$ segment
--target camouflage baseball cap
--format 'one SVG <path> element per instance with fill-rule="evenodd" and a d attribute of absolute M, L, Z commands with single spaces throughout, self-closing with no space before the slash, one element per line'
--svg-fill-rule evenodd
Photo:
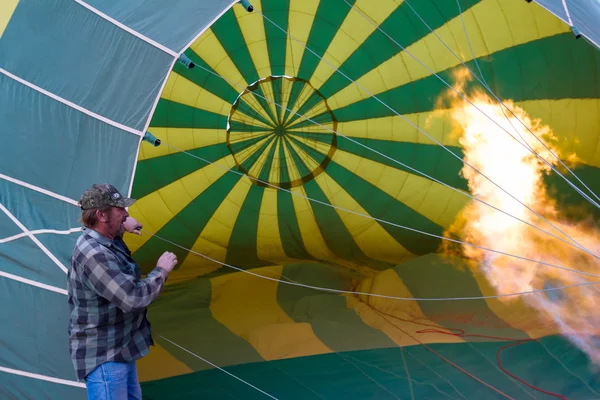
<path fill-rule="evenodd" d="M 131 198 L 123 197 L 119 191 L 113 186 L 109 184 L 94 184 L 91 188 L 86 190 L 82 195 L 79 203 L 82 210 L 87 210 L 106 206 L 123 207 L 123 208 L 131 206 L 136 200 Z"/>

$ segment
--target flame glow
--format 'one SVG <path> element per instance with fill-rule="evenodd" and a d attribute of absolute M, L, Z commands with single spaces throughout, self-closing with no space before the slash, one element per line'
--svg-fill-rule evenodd
<path fill-rule="evenodd" d="M 463 256 L 477 261 L 478 267 L 499 294 L 522 292 L 600 281 L 600 277 L 589 276 L 542 265 L 539 261 L 600 275 L 600 261 L 576 246 L 569 237 L 594 254 L 600 254 L 600 235 L 596 227 L 587 221 L 572 222 L 567 220 L 544 185 L 544 174 L 552 173 L 551 168 L 532 153 L 530 148 L 555 167 L 559 163 L 549 150 L 564 160 L 574 158 L 560 153 L 553 132 L 539 121 L 529 117 L 525 111 L 510 101 L 504 103 L 516 117 L 484 93 L 478 92 L 468 95 L 472 105 L 455 95 L 451 97 L 451 117 L 457 128 L 459 142 L 463 148 L 465 165 L 461 174 L 467 179 L 471 193 L 481 200 L 515 217 L 511 217 L 481 202 L 473 201 L 465 208 L 455 223 L 445 234 L 450 237 L 457 237 L 465 242 L 538 261 L 531 262 L 465 245 L 459 249 Z M 586 353 L 594 363 L 600 364 L 600 285 L 586 285 L 567 289 L 522 296 L 524 303 L 538 310 L 541 317 L 551 317 L 560 332 Z M 459 91 L 465 87 L 467 75 L 463 73 L 457 77 Z M 527 223 L 538 227 L 572 244 L 564 243 L 548 234 L 532 228 Z M 519 297 L 503 297 L 502 301 L 513 302 Z M 524 125 L 534 132 L 534 137 Z"/>

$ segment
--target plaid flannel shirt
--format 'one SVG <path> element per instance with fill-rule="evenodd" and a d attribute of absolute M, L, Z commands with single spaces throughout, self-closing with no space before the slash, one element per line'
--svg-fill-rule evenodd
<path fill-rule="evenodd" d="M 157 267 L 142 280 L 139 266 L 120 237 L 110 240 L 92 229 L 84 229 L 83 234 L 78 238 L 71 257 L 68 275 L 68 301 L 70 312 L 69 330 L 70 352 L 78 380 L 83 380 L 95 367 L 107 361 L 127 362 L 141 358 L 149 352 L 149 346 L 154 344 L 151 335 L 151 327 L 146 315 L 146 308 L 160 293 L 166 280 L 167 273 Z"/>

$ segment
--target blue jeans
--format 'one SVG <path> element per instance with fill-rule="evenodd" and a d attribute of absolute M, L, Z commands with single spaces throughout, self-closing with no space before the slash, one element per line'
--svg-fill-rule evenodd
<path fill-rule="evenodd" d="M 141 388 L 138 380 L 138 376 L 135 361 L 127 363 L 115 362 L 105 362 L 94 369 L 86 378 L 86 384 L 88 400 L 142 400 L 142 395 Z"/>

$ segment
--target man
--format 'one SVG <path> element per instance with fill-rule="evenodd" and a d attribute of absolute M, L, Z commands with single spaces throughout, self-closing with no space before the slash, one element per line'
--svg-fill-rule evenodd
<path fill-rule="evenodd" d="M 73 248 L 68 275 L 68 301 L 70 312 L 69 332 L 71 356 L 78 380 L 85 380 L 89 399 L 109 399 L 114 400 L 141 399 L 141 388 L 137 377 L 136 360 L 146 355 L 153 344 L 146 308 L 160 294 L 169 273 L 178 262 L 174 253 L 164 252 L 156 263 L 156 267 L 143 280 L 139 267 L 122 239 L 124 231 L 140 234 L 141 225 L 134 219 L 130 218 L 126 209 L 134 203 L 135 199 L 123 197 L 116 188 L 108 184 L 96 184 L 83 193 L 79 203 L 82 210 L 81 219 L 84 229 Z"/>

